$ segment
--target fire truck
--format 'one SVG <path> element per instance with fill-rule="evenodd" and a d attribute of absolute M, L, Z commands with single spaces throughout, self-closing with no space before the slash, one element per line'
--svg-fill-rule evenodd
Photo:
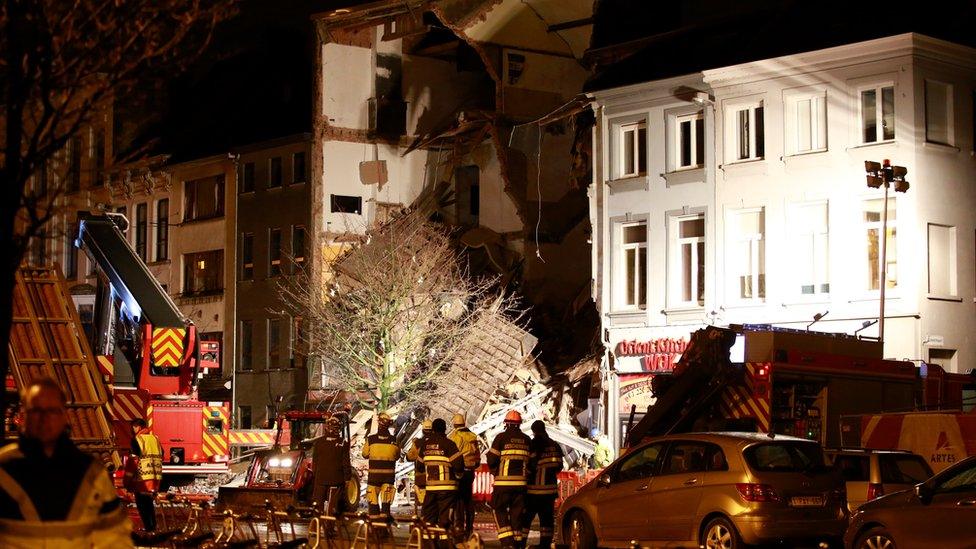
<path fill-rule="evenodd" d="M 779 328 L 766 325 L 735 325 L 729 328 L 709 327 L 694 333 L 672 375 L 655 377 L 653 386 L 656 402 L 648 408 L 646 415 L 628 431 L 628 446 L 650 436 L 692 431 L 715 430 L 754 431 L 803 437 L 834 447 L 841 446 L 841 416 L 913 411 L 940 405 L 946 399 L 961 399 L 962 381 L 969 376 L 947 373 L 932 364 L 921 370 L 911 361 L 883 360 L 881 342 L 848 335 Z M 945 390 L 934 391 L 929 381 L 937 378 L 955 381 L 939 385 Z"/>
<path fill-rule="evenodd" d="M 135 418 L 143 418 L 160 440 L 163 448 L 163 474 L 204 474 L 226 472 L 229 458 L 229 405 L 225 402 L 205 402 L 197 399 L 197 382 L 210 368 L 218 368 L 219 342 L 200 342 L 196 327 L 182 313 L 125 239 L 128 221 L 121 213 L 91 214 L 84 212 L 79 215 L 79 232 L 75 244 L 85 252 L 97 268 L 98 278 L 94 315 L 89 343 L 98 365 L 110 387 L 114 425 L 118 447 L 127 449 L 131 436 L 129 424 Z"/>

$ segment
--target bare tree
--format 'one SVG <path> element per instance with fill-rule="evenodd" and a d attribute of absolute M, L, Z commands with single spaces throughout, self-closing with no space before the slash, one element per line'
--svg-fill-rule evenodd
<path fill-rule="evenodd" d="M 106 110 L 151 78 L 173 73 L 207 47 L 216 25 L 233 13 L 235 0 L 0 0 L 0 154 L 0 379 L 6 376 L 9 367 L 7 351 L 12 310 L 12 294 L 16 272 L 32 238 L 38 236 L 54 215 L 63 189 L 51 184 L 44 190 L 29 188 L 30 178 L 45 168 L 75 135 L 87 128 L 95 115 Z"/>
<path fill-rule="evenodd" d="M 444 379 L 465 336 L 487 316 L 511 313 L 514 301 L 494 290 L 495 280 L 476 280 L 466 275 L 462 258 L 444 227 L 427 221 L 418 213 L 409 213 L 367 234 L 363 241 L 354 245 L 322 273 L 302 272 L 294 281 L 280 284 L 281 296 L 292 316 L 300 317 L 303 326 L 301 338 L 309 357 L 324 373 L 324 389 L 345 393 L 357 400 L 362 407 L 378 411 L 407 407 L 421 402 L 435 391 L 449 390 L 449 380 Z"/>

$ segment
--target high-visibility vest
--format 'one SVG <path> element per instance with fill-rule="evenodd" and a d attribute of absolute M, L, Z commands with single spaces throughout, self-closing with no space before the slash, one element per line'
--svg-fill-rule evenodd
<path fill-rule="evenodd" d="M 532 454 L 530 458 L 530 469 L 531 475 L 527 493 L 535 495 L 558 495 L 558 482 L 557 475 L 563 468 L 563 453 L 559 445 L 550 439 L 537 437 L 531 444 Z"/>
<path fill-rule="evenodd" d="M 362 452 L 363 457 L 368 459 L 368 475 L 367 484 L 373 486 L 381 486 L 385 484 L 395 484 L 395 466 L 400 454 L 400 449 L 396 444 L 393 436 L 385 432 L 380 432 L 367 437 Z"/>
<path fill-rule="evenodd" d="M 487 459 L 490 468 L 495 476 L 494 485 L 496 489 L 502 487 L 525 487 L 528 483 L 528 469 L 530 453 L 530 439 L 516 427 L 510 427 L 496 437 L 488 454 Z"/>
<path fill-rule="evenodd" d="M 162 479 L 162 451 L 161 444 L 157 436 L 148 432 L 143 432 L 136 435 L 136 440 L 140 449 L 140 456 L 138 461 L 137 474 L 137 480 L 141 485 L 142 491 L 150 492 L 159 490 L 159 485 Z"/>

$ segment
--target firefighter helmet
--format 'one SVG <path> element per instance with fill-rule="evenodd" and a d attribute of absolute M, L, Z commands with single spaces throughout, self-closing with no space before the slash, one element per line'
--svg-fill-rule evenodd
<path fill-rule="evenodd" d="M 504 419 L 505 423 L 517 424 L 521 424 L 522 420 L 521 414 L 516 410 L 510 410 L 506 415 Z"/>
<path fill-rule="evenodd" d="M 390 425 L 391 419 L 389 415 L 384 412 L 382 412 L 377 415 L 377 422 L 380 427 L 386 427 Z"/>
<path fill-rule="evenodd" d="M 432 421 L 430 420 L 424 420 L 422 423 L 422 431 L 425 432 L 430 432 L 432 429 Z"/>
<path fill-rule="evenodd" d="M 464 426 L 465 424 L 465 419 L 464 415 L 460 413 L 455 413 L 452 419 L 452 424 L 455 426 Z"/>

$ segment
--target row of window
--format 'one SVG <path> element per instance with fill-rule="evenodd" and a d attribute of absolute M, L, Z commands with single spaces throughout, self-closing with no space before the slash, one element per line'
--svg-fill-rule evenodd
<path fill-rule="evenodd" d="M 787 155 L 796 155 L 827 150 L 827 93 L 825 87 L 814 90 L 786 93 L 784 100 L 784 119 Z M 760 98 L 728 100 L 725 104 L 724 127 L 726 162 L 737 162 L 763 159 L 766 154 L 765 100 Z M 859 122 L 859 143 L 869 144 L 893 141 L 895 137 L 895 87 L 891 82 L 858 89 L 857 115 Z M 671 172 L 704 167 L 705 133 L 703 111 L 669 115 L 666 124 L 669 137 L 667 169 Z M 612 139 L 615 159 L 612 178 L 618 179 L 645 175 L 647 170 L 647 120 L 632 119 L 612 124 L 615 129 Z M 953 85 L 926 79 L 924 88 L 926 141 L 951 146 L 953 142 Z"/>
<path fill-rule="evenodd" d="M 301 318 L 280 317 L 261 320 L 241 320 L 239 325 L 240 358 L 239 363 L 241 371 L 252 371 L 256 364 L 254 353 L 255 333 L 255 326 L 263 327 L 266 344 L 266 351 L 261 364 L 266 369 L 287 368 L 300 366 L 304 359 L 297 348 L 296 342 L 301 341 Z"/>
<path fill-rule="evenodd" d="M 793 205 L 790 212 L 789 252 L 782 260 L 789 267 L 791 294 L 800 298 L 830 295 L 830 244 L 827 201 Z M 765 211 L 762 207 L 729 212 L 725 221 L 726 295 L 733 302 L 763 301 L 766 297 L 766 281 Z M 668 307 L 700 307 L 704 305 L 706 262 L 705 246 L 706 238 L 704 212 L 669 217 L 666 281 Z M 617 223 L 614 232 L 615 245 L 612 287 L 615 309 L 620 310 L 646 308 L 648 281 L 648 241 L 647 220 Z M 956 251 L 956 227 L 938 224 L 928 224 L 928 290 L 930 295 L 948 297 L 957 296 Z M 870 199 L 863 202 L 860 237 L 847 240 L 860 249 L 859 271 L 866 291 L 879 291 L 881 283 L 881 244 L 883 199 Z M 885 259 L 885 286 L 892 289 L 898 285 L 897 221 L 895 199 L 889 199 Z"/>
<path fill-rule="evenodd" d="M 267 272 L 269 277 L 277 276 L 282 273 L 283 264 L 282 228 L 269 228 L 268 233 L 268 251 Z M 254 248 L 255 236 L 253 232 L 245 232 L 241 234 L 240 280 L 254 280 Z M 291 268 L 291 273 L 295 273 L 305 262 L 306 254 L 306 231 L 304 225 L 292 225 L 291 230 L 291 251 L 292 255 Z"/>
<path fill-rule="evenodd" d="M 81 190 L 82 174 L 85 163 L 90 174 L 89 184 L 92 189 L 104 186 L 104 174 L 108 162 L 105 130 L 89 128 L 87 134 L 87 148 L 85 132 L 81 132 L 72 137 L 63 149 L 55 153 L 50 162 L 36 170 L 32 177 L 31 189 L 38 195 L 46 195 L 51 188 L 60 189 L 63 182 L 63 192 L 74 193 Z"/>
<path fill-rule="evenodd" d="M 268 158 L 267 165 L 267 189 L 282 187 L 283 183 L 282 156 Z M 305 152 L 296 152 L 291 157 L 292 163 L 291 184 L 304 183 L 307 179 L 306 156 Z M 254 192 L 256 187 L 256 166 L 254 162 L 244 162 L 242 170 L 240 193 Z"/>

